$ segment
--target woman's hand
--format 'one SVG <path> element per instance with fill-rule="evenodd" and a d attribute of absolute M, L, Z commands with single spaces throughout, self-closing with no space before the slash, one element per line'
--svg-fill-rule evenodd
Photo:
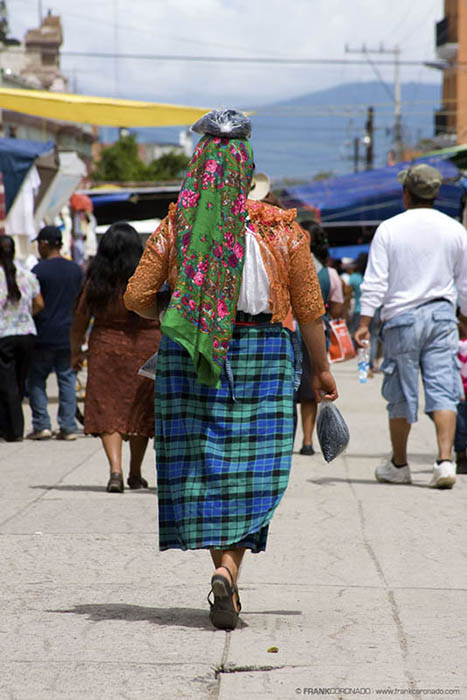
<path fill-rule="evenodd" d="M 32 299 L 32 315 L 34 316 L 39 313 L 44 309 L 45 305 L 44 300 L 41 293 L 40 292 L 37 296 Z"/>
<path fill-rule="evenodd" d="M 338 393 L 335 381 L 329 368 L 329 364 L 325 347 L 325 340 L 322 320 L 320 318 L 304 324 L 300 323 L 300 331 L 308 351 L 312 368 L 312 377 L 311 384 L 318 403 L 324 398 L 333 401 L 337 399 Z"/>
<path fill-rule="evenodd" d="M 329 370 L 313 373 L 312 374 L 312 387 L 315 394 L 316 400 L 319 403 L 322 399 L 326 399 L 332 401 L 336 400 L 338 397 L 338 390 L 332 373 Z"/>
<path fill-rule="evenodd" d="M 80 371 L 82 369 L 85 357 L 85 354 L 81 349 L 77 351 L 72 351 L 71 356 L 71 365 L 72 369 L 76 372 Z"/>

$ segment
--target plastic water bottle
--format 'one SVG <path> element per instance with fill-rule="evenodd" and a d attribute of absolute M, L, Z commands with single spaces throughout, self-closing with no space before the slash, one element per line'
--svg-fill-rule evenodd
<path fill-rule="evenodd" d="M 369 367 L 369 346 L 368 341 L 363 341 L 364 345 L 358 349 L 358 374 L 360 383 L 366 383 L 368 375 Z"/>

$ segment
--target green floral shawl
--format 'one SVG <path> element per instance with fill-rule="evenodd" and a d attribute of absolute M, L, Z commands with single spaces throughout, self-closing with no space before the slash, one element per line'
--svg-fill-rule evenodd
<path fill-rule="evenodd" d="M 245 245 L 245 230 L 247 215 L 246 200 L 254 168 L 252 150 L 247 140 L 221 138 L 205 135 L 196 147 L 178 198 L 175 218 L 178 272 L 177 284 L 160 328 L 164 333 L 187 349 L 193 361 L 199 382 L 212 387 L 220 387 L 220 377 L 230 342 L 242 276 Z"/>

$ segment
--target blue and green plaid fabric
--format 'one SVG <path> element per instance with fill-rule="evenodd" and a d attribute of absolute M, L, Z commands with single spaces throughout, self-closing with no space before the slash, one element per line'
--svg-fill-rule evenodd
<path fill-rule="evenodd" d="M 158 356 L 155 392 L 156 430 L 156 456 L 159 506 L 159 545 L 161 550 L 172 548 L 184 549 L 245 547 L 257 552 L 265 550 L 269 522 L 287 487 L 291 465 L 293 442 L 293 353 L 289 333 L 278 324 L 262 327 L 235 327 L 228 354 L 229 377 L 224 369 L 219 390 L 197 383 L 190 356 L 179 344 L 163 335 Z"/>

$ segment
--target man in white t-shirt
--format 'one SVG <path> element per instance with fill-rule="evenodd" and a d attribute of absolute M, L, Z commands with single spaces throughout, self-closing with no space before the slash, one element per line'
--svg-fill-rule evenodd
<path fill-rule="evenodd" d="M 407 445 L 411 424 L 417 421 L 419 369 L 422 376 L 425 395 L 425 411 L 434 421 L 438 445 L 438 457 L 434 464 L 430 486 L 437 488 L 453 488 L 456 470 L 451 458 L 456 421 L 456 407 L 463 393 L 457 362 L 458 332 L 455 312 L 457 302 L 460 307 L 460 323 L 467 326 L 467 232 L 459 222 L 432 208 L 442 181 L 439 171 L 425 164 L 419 164 L 399 173 L 398 179 L 403 186 L 403 201 L 406 211 L 383 222 L 378 228 L 372 241 L 367 268 L 362 286 L 360 326 L 354 337 L 359 345 L 369 340 L 369 324 L 378 307 L 382 307 L 384 361 L 381 368 L 384 373 L 382 392 L 388 403 L 389 426 L 393 453 L 389 461 L 376 469 L 375 476 L 378 481 L 407 484 L 411 482 L 410 468 L 407 462 Z"/>

